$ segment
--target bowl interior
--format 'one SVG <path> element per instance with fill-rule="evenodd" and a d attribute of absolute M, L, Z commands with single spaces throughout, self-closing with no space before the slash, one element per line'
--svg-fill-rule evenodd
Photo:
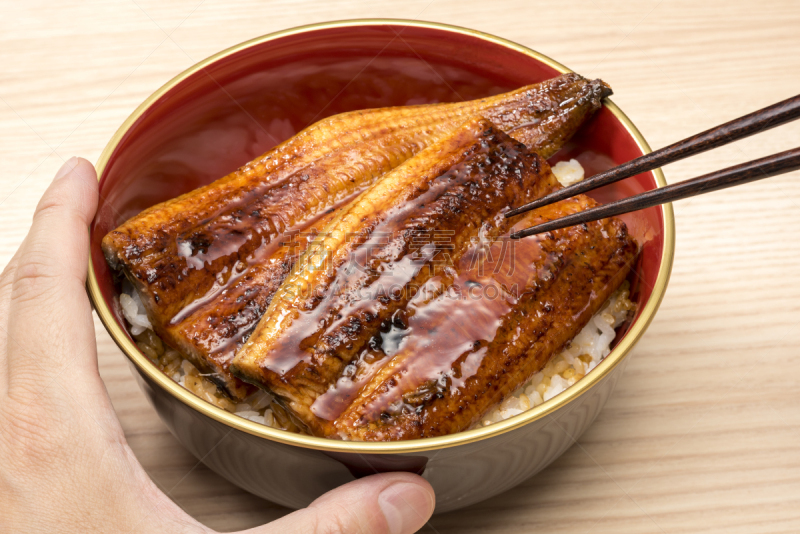
<path fill-rule="evenodd" d="M 114 301 L 117 291 L 99 246 L 103 236 L 129 217 L 150 206 L 209 183 L 230 172 L 323 117 L 346 111 L 376 107 L 467 100 L 504 92 L 558 75 L 558 66 L 472 33 L 409 25 L 376 23 L 323 28 L 287 34 L 219 57 L 177 82 L 147 107 L 113 145 L 100 178 L 100 205 L 91 229 L 91 262 L 101 296 L 124 331 L 124 322 Z M 590 175 L 641 155 L 642 150 L 620 120 L 605 106 L 552 161 L 576 157 Z M 640 314 L 653 291 L 663 256 L 665 229 L 661 206 L 626 216 L 630 230 L 645 244 L 631 279 Z M 646 173 L 596 191 L 593 196 L 605 201 L 656 188 L 655 175 Z M 631 323 L 621 329 L 616 342 L 624 336 Z"/>

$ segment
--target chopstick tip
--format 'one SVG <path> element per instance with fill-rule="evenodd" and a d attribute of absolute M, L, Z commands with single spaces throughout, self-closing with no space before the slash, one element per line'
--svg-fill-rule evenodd
<path fill-rule="evenodd" d="M 531 227 L 509 234 L 509 238 L 514 240 L 518 240 L 529 236 L 534 235 L 541 233 L 538 229 L 539 225 Z"/>

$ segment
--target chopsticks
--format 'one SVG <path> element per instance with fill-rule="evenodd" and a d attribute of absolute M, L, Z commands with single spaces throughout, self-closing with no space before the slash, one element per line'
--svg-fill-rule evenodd
<path fill-rule="evenodd" d="M 514 233 L 509 237 L 516 239 L 634 211 L 677 200 L 694 196 L 755 181 L 800 169 L 800 147 L 770 156 L 707 174 L 703 176 L 646 192 L 638 195 L 579 212 L 534 226 Z"/>
<path fill-rule="evenodd" d="M 509 212 L 504 216 L 511 217 L 635 175 L 729 143 L 792 121 L 800 117 L 800 95 L 791 98 L 749 114 L 635 159 L 573 185 L 561 189 Z M 509 237 L 515 239 L 645 208 L 668 202 L 738 185 L 792 171 L 800 167 L 800 149 L 794 149 L 712 173 L 690 180 L 650 191 L 516 232 Z"/>

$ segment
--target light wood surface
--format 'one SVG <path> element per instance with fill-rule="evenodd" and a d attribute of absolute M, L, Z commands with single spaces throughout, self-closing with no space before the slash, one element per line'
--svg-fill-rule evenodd
<path fill-rule="evenodd" d="M 616 89 L 614 98 L 656 148 L 800 92 L 800 4 L 795 0 L 668 0 L 544 1 L 410 0 L 401 3 L 326 0 L 309 2 L 107 0 L 51 2 L 2 0 L 0 14 L 0 267 L 6 264 L 27 231 L 35 204 L 60 164 L 74 154 L 95 160 L 111 135 L 131 111 L 157 87 L 198 60 L 251 37 L 302 24 L 355 17 L 419 18 L 475 28 L 531 46 L 589 77 L 602 77 Z M 591 429 L 548 470 L 513 490 L 467 510 L 435 517 L 424 532 L 593 532 L 800 532 L 800 195 L 800 174 L 795 173 L 676 203 L 677 249 L 672 279 L 662 307 L 641 343 L 637 346 L 614 396 Z M 287 510 L 244 493 L 196 462 L 167 431 L 133 381 L 127 362 L 98 321 L 96 325 L 101 372 L 132 448 L 154 481 L 188 512 L 214 529 L 234 530 L 257 525 L 287 514 Z M 800 145 L 800 122 L 665 168 L 668 181 L 673 182 Z"/>

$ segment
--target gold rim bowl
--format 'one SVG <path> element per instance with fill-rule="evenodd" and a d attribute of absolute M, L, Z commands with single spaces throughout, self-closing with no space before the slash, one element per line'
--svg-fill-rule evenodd
<path fill-rule="evenodd" d="M 407 441 L 372 443 L 339 441 L 285 432 L 243 419 L 202 400 L 165 375 L 143 355 L 121 325 L 102 293 L 94 267 L 90 260 L 87 286 L 90 297 L 99 317 L 119 347 L 136 368 L 171 396 L 200 413 L 227 426 L 264 439 L 304 448 L 335 452 L 368 453 L 411 453 L 453 447 L 488 439 L 508 432 L 542 418 L 569 404 L 590 390 L 624 359 L 644 333 L 660 305 L 669 279 L 673 258 L 675 238 L 674 217 L 671 205 L 667 204 L 658 209 L 663 231 L 663 240 L 659 269 L 650 296 L 627 332 L 610 353 L 595 369 L 561 394 L 528 411 L 492 425 L 445 436 Z M 366 19 L 330 22 L 298 27 L 255 38 L 222 51 L 194 65 L 167 82 L 143 102 L 125 121 L 111 139 L 95 165 L 101 181 L 115 152 L 131 128 L 145 117 L 153 104 L 168 96 L 185 80 L 228 58 L 285 38 L 311 32 L 372 27 L 423 28 L 478 40 L 532 58 L 558 72 L 570 72 L 567 67 L 546 56 L 513 42 L 473 30 L 443 24 L 410 20 Z M 610 100 L 604 105 L 628 133 L 643 154 L 651 151 L 643 136 L 623 112 Z M 659 168 L 652 173 L 659 188 L 666 185 L 662 172 Z"/>

